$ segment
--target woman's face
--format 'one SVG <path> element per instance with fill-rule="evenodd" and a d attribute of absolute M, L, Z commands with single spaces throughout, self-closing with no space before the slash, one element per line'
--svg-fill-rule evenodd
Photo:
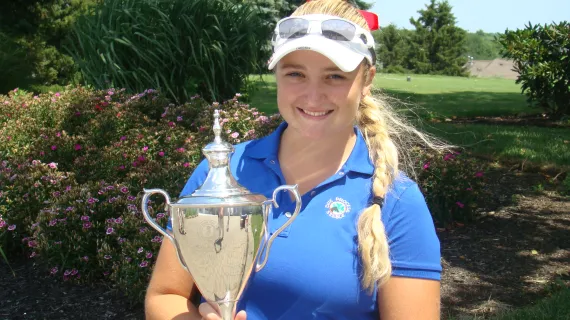
<path fill-rule="evenodd" d="M 365 68 L 363 64 L 351 72 L 343 72 L 326 56 L 311 50 L 297 50 L 287 55 L 280 60 L 275 71 L 277 84 L 277 101 L 280 114 L 288 124 L 288 128 L 294 129 L 298 134 L 311 139 L 318 139 L 352 132 L 356 114 L 362 95 L 369 92 L 372 80 L 375 72 L 374 68 Z M 365 84 L 365 78 L 363 72 L 369 72 L 368 79 Z"/>

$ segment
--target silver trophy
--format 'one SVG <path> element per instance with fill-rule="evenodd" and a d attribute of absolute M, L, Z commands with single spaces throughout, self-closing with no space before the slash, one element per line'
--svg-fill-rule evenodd
<path fill-rule="evenodd" d="M 142 201 L 142 210 L 145 220 L 155 229 L 174 244 L 177 249 L 177 256 L 183 268 L 191 274 L 197 287 L 205 299 L 218 304 L 223 320 L 233 320 L 236 304 L 242 293 L 252 272 L 260 271 L 266 265 L 272 243 L 277 236 L 294 221 L 300 212 L 301 200 L 297 186 L 282 185 L 274 190 L 272 200 L 260 194 L 254 194 L 238 184 L 230 170 L 230 157 L 234 150 L 233 146 L 220 138 L 221 128 L 219 121 L 219 112 L 215 109 L 213 130 L 215 134 L 215 140 L 202 149 L 209 163 L 209 172 L 203 184 L 191 195 L 183 197 L 173 204 L 168 194 L 163 189 L 145 189 Z M 278 207 L 276 200 L 277 193 L 283 190 L 291 191 L 296 200 L 295 211 L 287 221 L 269 237 L 268 218 L 273 206 Z M 148 204 L 150 196 L 158 193 L 166 197 L 166 207 L 172 227 L 172 233 L 160 226 L 148 213 Z"/>

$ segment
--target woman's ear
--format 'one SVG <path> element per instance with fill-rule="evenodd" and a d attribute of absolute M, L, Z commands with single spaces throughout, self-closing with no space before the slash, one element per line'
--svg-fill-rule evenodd
<path fill-rule="evenodd" d="M 362 96 L 365 96 L 370 95 L 373 82 L 376 72 L 374 65 L 364 72 L 368 72 L 367 73 L 365 77 L 365 82 L 362 91 Z"/>

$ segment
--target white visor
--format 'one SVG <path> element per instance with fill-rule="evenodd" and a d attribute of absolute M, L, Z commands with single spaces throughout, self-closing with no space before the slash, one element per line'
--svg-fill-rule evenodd
<path fill-rule="evenodd" d="M 269 61 L 268 68 L 271 71 L 281 59 L 288 54 L 294 51 L 301 50 L 311 50 L 319 53 L 327 57 L 340 69 L 345 72 L 350 72 L 356 69 L 365 58 L 372 65 L 375 63 L 373 55 L 374 47 L 374 40 L 370 32 L 357 26 L 357 35 L 352 41 L 344 41 L 332 40 L 324 36 L 319 32 L 309 32 L 304 36 L 288 39 L 283 39 L 279 38 L 279 33 L 276 27 L 273 43 L 274 52 Z M 308 15 L 306 16 L 300 16 L 295 18 L 306 18 L 317 22 L 332 19 L 338 20 L 338 17 L 325 15 Z M 358 35 L 363 35 L 366 40 L 366 44 L 362 39 Z"/>

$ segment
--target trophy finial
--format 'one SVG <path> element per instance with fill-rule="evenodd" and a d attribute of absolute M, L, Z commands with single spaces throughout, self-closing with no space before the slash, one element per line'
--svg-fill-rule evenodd
<path fill-rule="evenodd" d="M 214 111 L 214 122 L 213 129 L 215 136 L 214 142 L 216 143 L 220 143 L 222 142 L 220 134 L 221 134 L 221 126 L 219 122 L 219 110 L 217 109 L 215 110 Z"/>

